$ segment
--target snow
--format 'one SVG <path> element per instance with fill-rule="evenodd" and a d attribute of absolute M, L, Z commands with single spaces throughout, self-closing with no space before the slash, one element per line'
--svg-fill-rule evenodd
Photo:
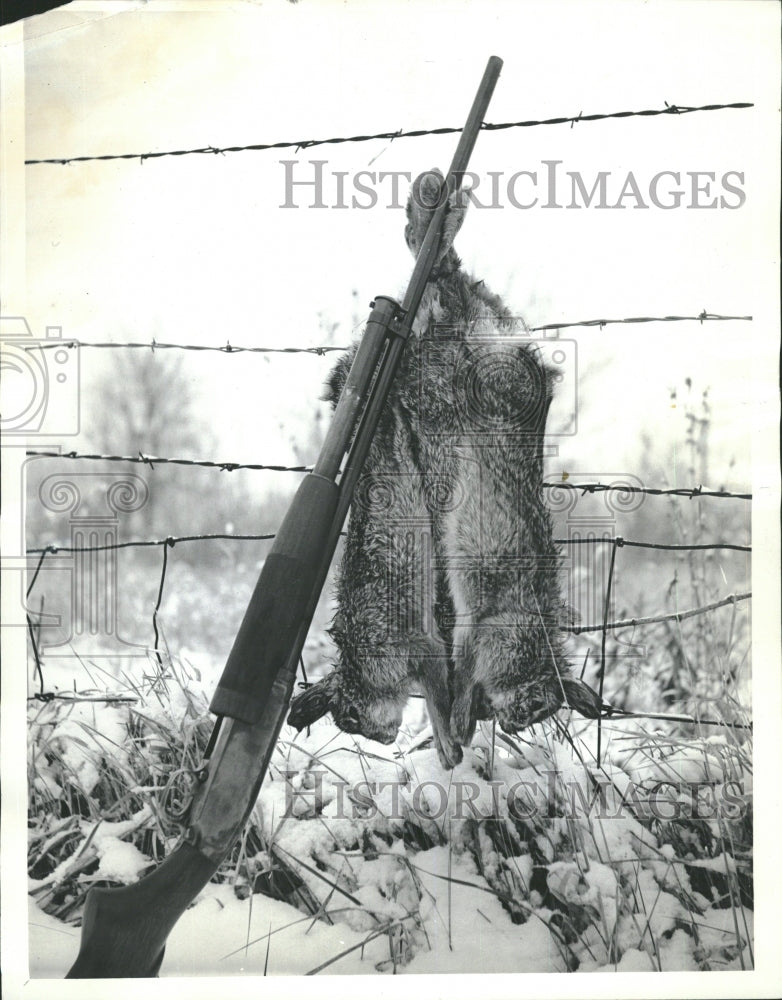
<path fill-rule="evenodd" d="M 662 971 L 697 971 L 699 967 L 693 957 L 692 939 L 684 930 L 680 929 L 675 931 L 670 938 L 661 942 L 659 950 L 660 962 Z"/>
<path fill-rule="evenodd" d="M 255 898 L 253 903 L 236 899 L 231 889 L 225 886 L 213 886 L 204 894 L 197 905 L 185 913 L 169 939 L 167 950 L 165 975 L 222 974 L 263 975 L 268 953 L 268 975 L 305 974 L 318 966 L 328 957 L 333 957 L 363 941 L 367 935 L 351 930 L 342 923 L 332 926 L 313 920 L 287 904 L 265 898 Z M 372 961 L 384 958 L 383 940 L 376 940 L 365 947 L 363 960 L 360 947 L 324 970 L 328 973 L 356 973 L 373 971 Z M 209 927 L 209 940 L 204 939 L 204 927 Z"/>
<path fill-rule="evenodd" d="M 145 855 L 132 844 L 125 843 L 114 837 L 104 837 L 101 842 L 101 849 L 99 866 L 96 874 L 96 878 L 114 879 L 127 884 L 137 880 L 141 871 L 150 865 L 151 859 Z"/>
<path fill-rule="evenodd" d="M 685 909 L 681 894 L 691 892 L 685 867 L 670 844 L 662 843 L 627 810 L 615 811 L 629 775 L 615 764 L 605 766 L 607 815 L 597 813 L 586 768 L 565 744 L 547 741 L 492 754 L 480 739 L 452 772 L 443 772 L 434 749 L 423 744 L 405 754 L 340 733 L 324 719 L 306 735 L 284 730 L 256 807 L 269 849 L 252 859 L 256 872 L 280 862 L 302 879 L 308 895 L 330 914 L 331 923 L 259 894 L 240 900 L 230 885 L 209 885 L 175 926 L 167 950 L 163 976 L 210 974 L 261 975 L 268 962 L 269 974 L 301 974 L 321 969 L 324 974 L 470 972 L 485 971 L 488 954 L 493 972 L 565 972 L 574 955 L 583 971 L 636 971 L 717 968 L 751 967 L 751 913 L 739 914 L 739 942 L 731 910 L 720 910 L 701 897 Z M 80 825 L 85 843 L 99 860 L 98 871 L 87 877 L 133 882 L 150 861 L 126 838 L 151 818 L 147 807 L 124 822 Z M 79 934 L 34 909 L 31 925 L 31 960 L 35 975 L 62 975 L 74 958 Z M 506 844 L 500 852 L 481 816 L 507 817 L 513 809 L 512 786 L 525 781 L 526 804 L 538 808 L 528 814 L 529 839 Z M 547 900 L 563 907 L 562 912 L 550 909 L 532 882 L 538 865 L 546 863 Z M 568 958 L 561 927 L 563 912 L 581 927 Z M 401 833 L 418 830 L 418 849 L 411 849 Z M 725 872 L 726 858 L 719 856 L 702 864 Z M 512 891 L 514 908 L 503 907 L 502 893 Z M 64 877 L 72 856 L 51 877 Z"/>
<path fill-rule="evenodd" d="M 61 979 L 73 963 L 79 948 L 80 931 L 43 912 L 36 904 L 33 898 L 28 897 L 29 962 L 32 975 L 38 978 L 52 978 Z"/>
<path fill-rule="evenodd" d="M 404 971 L 412 973 L 475 972 L 486 970 L 486 954 L 491 954 L 492 972 L 565 971 L 555 940 L 541 917 L 532 916 L 524 925 L 515 925 L 468 858 L 455 856 L 446 845 L 418 854 L 414 867 L 428 898 L 422 910 L 428 918 L 426 927 L 431 949 L 419 953 Z M 461 881 L 448 883 L 448 877 Z"/>
<path fill-rule="evenodd" d="M 752 969 L 753 965 L 752 942 L 754 938 L 754 913 L 746 908 L 738 907 L 721 909 L 713 907 L 707 910 L 695 923 L 701 948 L 709 957 L 712 968 L 727 970 Z M 737 947 L 737 928 L 741 946 Z"/>
<path fill-rule="evenodd" d="M 257 894 L 241 899 L 230 884 L 209 885 L 175 926 L 167 950 L 162 976 L 195 975 L 329 974 L 481 972 L 490 960 L 492 972 L 632 971 L 752 968 L 752 914 L 737 907 L 737 914 L 692 891 L 684 860 L 673 845 L 659 840 L 660 826 L 640 821 L 624 802 L 640 780 L 666 774 L 673 752 L 625 752 L 597 769 L 545 727 L 533 739 L 493 744 L 483 725 L 460 765 L 446 772 L 428 741 L 406 737 L 390 748 L 339 732 L 327 718 L 300 734 L 284 728 L 255 808 L 265 848 L 247 861 L 251 873 L 263 874 L 281 866 L 304 884 L 285 902 Z M 77 876 L 85 887 L 102 878 L 132 884 L 150 862 L 130 836 L 153 821 L 149 806 L 122 822 L 80 822 L 77 850 L 37 886 Z M 30 961 L 34 977 L 64 975 L 78 950 L 78 932 L 32 908 Z M 41 729 L 42 739 L 61 740 L 86 718 L 69 712 L 65 721 Z M 701 867 L 736 873 L 734 860 L 727 853 L 701 860 Z M 682 747 L 683 770 L 704 773 L 694 748 Z M 99 726 L 119 725 L 120 709 L 101 708 Z M 702 743 L 701 759 L 721 751 L 721 744 Z M 103 751 L 95 742 L 88 758 L 96 762 Z M 99 862 L 86 873 L 84 860 Z"/>
<path fill-rule="evenodd" d="M 704 858 L 688 861 L 689 865 L 696 867 L 704 868 L 717 871 L 723 874 L 727 872 L 736 872 L 736 863 L 734 857 L 722 851 L 719 855 L 712 858 Z"/>
<path fill-rule="evenodd" d="M 60 710 L 60 706 L 47 706 L 39 714 L 31 729 L 29 743 L 30 753 L 41 757 L 42 784 L 50 787 L 53 780 L 43 765 L 42 747 L 58 755 L 86 794 L 91 793 L 99 781 L 103 760 L 108 756 L 116 766 L 121 768 L 125 756 L 121 749 L 126 732 L 126 713 L 111 705 L 86 702 L 74 702 L 54 723 L 50 721 Z"/>
<path fill-rule="evenodd" d="M 638 874 L 634 889 L 639 912 L 645 916 L 645 923 L 652 936 L 656 938 L 675 927 L 677 920 L 686 920 L 687 915 L 678 899 L 669 893 L 663 891 L 650 870 L 642 869 Z"/>
<path fill-rule="evenodd" d="M 287 904 L 257 896 L 253 904 L 236 899 L 231 887 L 210 885 L 195 905 L 185 912 L 169 937 L 161 977 L 205 975 L 263 975 L 268 953 L 268 975 L 306 974 L 328 958 L 361 943 L 367 935 L 351 931 L 343 924 L 332 926 L 313 920 Z M 61 979 L 75 959 L 79 944 L 79 932 L 42 912 L 30 901 L 30 961 L 35 977 Z M 388 944 L 379 939 L 364 948 L 363 959 L 360 947 L 326 969 L 325 973 L 355 974 L 373 972 L 373 959 L 380 961 L 388 955 Z"/>
<path fill-rule="evenodd" d="M 651 958 L 645 951 L 638 949 L 628 949 L 623 955 L 616 968 L 620 972 L 646 972 L 651 971 L 655 968 Z"/>
<path fill-rule="evenodd" d="M 84 837 L 81 847 L 59 864 L 47 878 L 36 884 L 42 885 L 47 883 L 60 884 L 78 863 L 83 860 L 85 853 L 89 857 L 98 857 L 99 865 L 94 878 L 112 879 L 128 884 L 137 881 L 141 872 L 151 864 L 151 859 L 142 853 L 132 844 L 123 842 L 121 838 L 146 825 L 152 817 L 150 806 L 145 806 L 128 820 L 114 823 L 105 821 L 95 823 L 81 822 L 80 827 Z"/>

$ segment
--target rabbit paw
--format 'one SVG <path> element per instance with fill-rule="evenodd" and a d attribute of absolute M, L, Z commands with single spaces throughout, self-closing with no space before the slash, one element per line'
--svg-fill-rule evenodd
<path fill-rule="evenodd" d="M 437 168 L 421 174 L 413 183 L 407 205 L 407 216 L 408 220 L 405 231 L 405 238 L 412 253 L 416 258 L 424 240 L 430 222 L 446 191 L 442 173 Z M 443 225 L 440 244 L 434 266 L 438 266 L 449 251 L 464 219 L 469 201 L 469 192 L 459 189 L 450 195 Z"/>

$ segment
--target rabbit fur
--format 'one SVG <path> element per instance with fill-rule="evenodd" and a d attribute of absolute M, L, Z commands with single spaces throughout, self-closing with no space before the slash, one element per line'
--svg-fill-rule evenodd
<path fill-rule="evenodd" d="M 542 492 L 542 448 L 553 378 L 523 326 L 485 285 L 466 274 L 452 245 L 465 213 L 470 194 L 459 190 L 450 197 L 437 260 L 353 500 L 344 552 L 336 582 L 337 611 L 330 631 L 339 653 L 334 671 L 293 700 L 288 722 L 301 729 L 330 710 L 338 728 L 388 744 L 396 740 L 407 698 L 416 688 L 424 692 L 441 765 L 449 769 L 459 762 L 479 719 L 494 717 L 511 734 L 553 713 L 562 703 L 568 681 L 561 634 L 562 614 L 558 576 L 559 558 Z M 414 256 L 418 253 L 443 185 L 439 170 L 418 176 L 408 199 L 405 238 Z M 338 361 L 329 378 L 326 397 L 336 404 L 356 347 Z"/>

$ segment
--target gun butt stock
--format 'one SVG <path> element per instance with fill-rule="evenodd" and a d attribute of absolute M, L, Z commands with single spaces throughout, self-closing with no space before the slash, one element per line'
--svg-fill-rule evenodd
<path fill-rule="evenodd" d="M 175 923 L 193 899 L 209 881 L 220 864 L 184 842 L 149 876 L 132 885 L 109 889 L 95 887 L 90 890 L 85 905 L 80 952 L 65 979 L 156 977 L 163 958 L 167 938 Z"/>

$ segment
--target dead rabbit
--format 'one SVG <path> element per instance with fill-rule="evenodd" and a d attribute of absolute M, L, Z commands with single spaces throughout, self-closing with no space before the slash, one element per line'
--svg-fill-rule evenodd
<path fill-rule="evenodd" d="M 543 439 L 552 392 L 552 376 L 520 322 L 513 318 L 499 298 L 465 272 L 452 246 L 469 202 L 469 192 L 457 191 L 449 200 L 440 251 L 390 398 L 356 490 L 336 585 L 337 610 L 331 631 L 339 654 L 333 672 L 293 699 L 288 721 L 299 730 L 330 711 L 340 729 L 389 744 L 396 739 L 407 699 L 418 688 L 425 696 L 441 765 L 449 769 L 462 759 L 461 746 L 470 744 L 477 720 L 495 716 L 504 730 L 512 733 L 552 714 L 563 702 L 569 682 L 560 629 L 563 616 L 558 577 L 559 558 L 541 488 Z M 406 241 L 416 257 L 443 186 L 440 171 L 430 171 L 415 179 L 407 205 Z M 339 360 L 329 378 L 327 398 L 336 403 L 352 359 L 352 351 Z"/>

